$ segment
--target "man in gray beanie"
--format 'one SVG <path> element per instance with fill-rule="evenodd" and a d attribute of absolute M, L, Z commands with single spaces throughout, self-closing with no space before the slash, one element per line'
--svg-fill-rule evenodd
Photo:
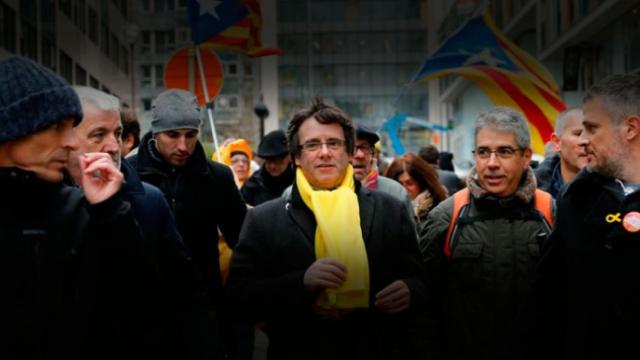
<path fill-rule="evenodd" d="M 178 227 L 195 265 L 209 298 L 211 321 L 216 322 L 216 314 L 222 306 L 222 283 L 219 266 L 218 239 L 218 229 L 232 249 L 236 245 L 246 211 L 246 207 L 237 188 L 231 171 L 227 166 L 208 160 L 198 139 L 201 115 L 196 96 L 186 90 L 170 89 L 160 94 L 152 103 L 152 114 L 151 131 L 144 136 L 139 147 L 138 154 L 128 159 L 130 163 L 138 172 L 142 180 L 156 186 L 163 192 L 174 212 Z"/>
<path fill-rule="evenodd" d="M 26 58 L 12 57 L 0 62 L 0 199 L 0 280 L 7 306 L 0 307 L 1 329 L 4 335 L 0 341 L 0 359 L 64 358 L 69 359 L 111 359 L 125 355 L 142 357 L 147 351 L 139 340 L 138 312 L 144 309 L 144 296 L 138 288 L 153 276 L 151 264 L 129 205 L 119 195 L 124 176 L 105 153 L 86 153 L 80 159 L 82 191 L 62 184 L 65 164 L 78 145 L 73 133 L 73 127 L 83 116 L 78 96 L 60 76 Z"/>

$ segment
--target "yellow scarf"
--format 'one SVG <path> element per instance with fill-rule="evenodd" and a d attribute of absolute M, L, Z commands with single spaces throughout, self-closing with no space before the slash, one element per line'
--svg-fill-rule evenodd
<path fill-rule="evenodd" d="M 356 194 L 352 166 L 348 165 L 345 177 L 341 185 L 333 190 L 313 190 L 299 167 L 296 172 L 296 182 L 298 190 L 304 202 L 314 214 L 317 224 L 315 236 L 315 248 L 316 258 L 332 257 L 340 261 L 347 267 L 346 279 L 342 286 L 336 289 L 326 289 L 317 300 L 317 305 L 329 309 L 349 309 L 369 306 L 369 272 L 367 255 L 360 225 L 359 206 Z"/>

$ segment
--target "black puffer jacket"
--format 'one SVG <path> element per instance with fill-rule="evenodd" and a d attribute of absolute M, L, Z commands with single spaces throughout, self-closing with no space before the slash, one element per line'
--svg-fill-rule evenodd
<path fill-rule="evenodd" d="M 4 335 L 0 341 L 0 359 L 45 359 L 53 358 L 76 359 L 112 359 L 123 355 L 141 357 L 154 353 L 143 335 L 148 301 L 146 284 L 151 283 L 155 276 L 153 263 L 128 204 L 117 195 L 97 205 L 88 205 L 79 189 L 40 180 L 32 173 L 13 168 L 0 168 L 0 280 L 4 305 L 0 307 L 0 326 Z"/>
<path fill-rule="evenodd" d="M 231 170 L 226 166 L 209 161 L 206 157 L 202 146 L 198 143 L 192 156 L 183 167 L 175 167 L 164 161 L 153 145 L 151 133 L 147 133 L 143 138 L 137 155 L 128 159 L 130 163 L 137 171 L 141 179 L 159 188 L 163 193 L 174 212 L 178 228 L 189 251 L 203 284 L 208 290 L 213 305 L 220 301 L 221 281 L 219 266 L 218 239 L 218 227 L 231 248 L 235 247 L 246 211 L 246 207 L 235 184 Z"/>

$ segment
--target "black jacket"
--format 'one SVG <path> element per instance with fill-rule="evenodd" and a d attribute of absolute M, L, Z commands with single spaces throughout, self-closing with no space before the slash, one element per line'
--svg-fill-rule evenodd
<path fill-rule="evenodd" d="M 545 247 L 537 272 L 535 287 L 539 313 L 536 318 L 540 320 L 539 327 L 535 333 L 539 340 L 532 347 L 543 352 L 540 356 L 552 358 L 581 359 L 593 359 L 637 357 L 640 319 L 640 277 L 640 232 L 627 232 L 621 222 L 614 220 L 617 213 L 621 221 L 630 212 L 640 212 L 640 190 L 625 197 L 620 183 L 616 180 L 583 170 L 564 191 L 557 201 L 558 210 L 555 228 Z"/>
<path fill-rule="evenodd" d="M 554 155 L 544 160 L 535 170 L 536 179 L 538 188 L 548 192 L 555 198 L 558 196 L 564 183 L 561 175 L 560 162 L 560 154 L 554 154 Z"/>
<path fill-rule="evenodd" d="M 264 165 L 248 179 L 241 189 L 242 196 L 246 203 L 252 206 L 256 206 L 273 199 L 275 199 L 281 196 L 286 188 L 290 186 L 294 181 L 295 173 L 292 166 L 289 166 L 284 173 L 277 177 L 271 176 L 266 170 Z"/>
<path fill-rule="evenodd" d="M 231 170 L 226 166 L 209 161 L 206 157 L 202 146 L 198 143 L 192 156 L 183 167 L 173 167 L 162 158 L 153 145 L 151 133 L 147 133 L 143 138 L 137 155 L 128 159 L 131 165 L 136 169 L 142 180 L 158 187 L 163 193 L 174 212 L 179 231 L 192 257 L 202 283 L 208 290 L 213 306 L 220 300 L 221 284 L 217 244 L 219 227 L 231 249 L 235 246 L 246 211 L 246 207 L 235 184 Z"/>
<path fill-rule="evenodd" d="M 96 205 L 89 205 L 79 189 L 40 180 L 32 173 L 13 168 L 0 168 L 0 281 L 3 293 L 0 320 L 3 336 L 0 342 L 0 359 L 45 359 L 53 358 L 76 359 L 110 359 L 120 357 L 124 354 L 139 357 L 151 352 L 143 335 L 145 313 L 148 302 L 145 285 L 153 280 L 155 275 L 153 263 L 128 204 L 118 194 Z"/>
<path fill-rule="evenodd" d="M 249 210 L 238 245 L 234 251 L 228 287 L 234 301 L 242 313 L 251 315 L 256 319 L 265 321 L 269 340 L 268 359 L 368 359 L 415 358 L 415 349 L 410 338 L 414 312 L 425 301 L 426 293 L 421 279 L 422 269 L 414 226 L 403 203 L 387 194 L 362 188 L 356 180 L 362 232 L 369 261 L 371 308 L 356 310 L 341 320 L 324 320 L 311 309 L 316 298 L 305 291 L 303 281 L 305 271 L 315 260 L 314 242 L 316 225 L 314 216 L 301 199 L 295 184 L 289 198 L 278 198 Z M 403 279 L 410 287 L 412 310 L 396 315 L 386 315 L 373 308 L 375 294 L 394 281 Z"/>
<path fill-rule="evenodd" d="M 126 159 L 122 159 L 121 170 L 124 176 L 124 183 L 121 190 L 123 198 L 130 203 L 135 217 L 148 248 L 154 259 L 154 264 L 157 270 L 155 282 L 146 284 L 149 297 L 147 326 L 145 338 L 149 340 L 150 348 L 155 349 L 158 353 L 146 355 L 157 359 L 211 359 L 217 348 L 212 335 L 213 331 L 206 322 L 207 304 L 204 289 L 197 281 L 194 265 L 178 231 L 173 214 L 162 193 L 157 187 L 141 181 L 137 174 Z"/>

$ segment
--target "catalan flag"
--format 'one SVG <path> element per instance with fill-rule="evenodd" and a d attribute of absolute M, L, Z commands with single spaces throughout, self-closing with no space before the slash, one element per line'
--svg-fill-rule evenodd
<path fill-rule="evenodd" d="M 496 27 L 488 13 L 472 18 L 457 32 L 445 41 L 437 51 L 426 60 L 412 82 L 421 82 L 448 75 L 460 75 L 474 82 L 497 105 L 510 107 L 520 111 L 528 120 L 532 136 L 532 147 L 535 152 L 542 154 L 545 142 L 549 140 L 558 114 L 566 109 L 555 80 L 545 67 L 534 58 L 507 39 Z"/>
<path fill-rule="evenodd" d="M 261 30 L 262 20 L 259 0 L 189 0 L 188 5 L 189 21 L 191 25 L 193 42 L 204 47 L 221 48 L 246 54 L 251 57 L 257 57 L 280 54 L 282 53 L 280 49 L 263 47 L 261 40 Z"/>

